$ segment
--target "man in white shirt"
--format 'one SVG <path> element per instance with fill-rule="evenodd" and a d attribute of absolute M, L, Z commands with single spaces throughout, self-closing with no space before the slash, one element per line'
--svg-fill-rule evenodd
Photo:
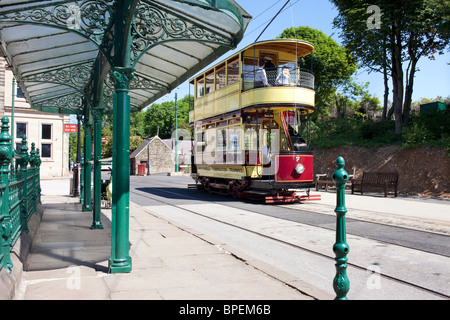
<path fill-rule="evenodd" d="M 255 74 L 255 88 L 266 86 L 269 86 L 265 69 L 264 70 L 265 64 L 264 60 L 259 60 L 259 67 L 256 69 Z"/>

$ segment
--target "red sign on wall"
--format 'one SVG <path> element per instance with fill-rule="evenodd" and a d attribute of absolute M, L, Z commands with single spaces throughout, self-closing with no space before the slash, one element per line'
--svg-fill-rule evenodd
<path fill-rule="evenodd" d="M 64 132 L 69 133 L 76 133 L 77 131 L 77 124 L 64 124 Z"/>

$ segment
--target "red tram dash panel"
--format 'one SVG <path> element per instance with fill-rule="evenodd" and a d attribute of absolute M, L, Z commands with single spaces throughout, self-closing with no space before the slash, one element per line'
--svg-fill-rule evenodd
<path fill-rule="evenodd" d="M 275 171 L 276 169 L 275 178 L 275 182 L 309 182 L 313 181 L 313 155 L 277 155 L 275 161 Z M 296 169 L 295 169 L 298 164 L 302 164 L 304 167 L 304 172 L 301 174 L 297 173 Z"/>

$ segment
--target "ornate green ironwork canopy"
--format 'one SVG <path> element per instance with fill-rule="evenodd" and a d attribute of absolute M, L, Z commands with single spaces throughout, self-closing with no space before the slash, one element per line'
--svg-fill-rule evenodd
<path fill-rule="evenodd" d="M 94 132 L 94 199 L 92 208 L 90 187 L 84 194 L 83 211 L 93 211 L 92 229 L 103 229 L 100 221 L 101 145 L 101 114 L 112 110 L 113 122 L 112 238 L 109 272 L 131 272 L 131 261 L 128 236 L 129 214 L 130 161 L 129 157 L 130 113 L 141 109 L 170 91 L 205 66 L 227 51 L 235 47 L 242 38 L 250 19 L 247 13 L 232 0 L 90 0 L 68 1 L 30 0 L 0 0 L 0 48 L 13 72 L 16 79 L 32 108 L 48 112 L 77 114 L 79 119 L 84 115 L 84 185 L 91 186 L 91 150 L 92 132 Z"/>
<path fill-rule="evenodd" d="M 112 109 L 112 97 L 114 89 L 113 69 L 118 66 L 116 46 L 122 42 L 123 55 L 128 58 L 134 75 L 129 85 L 129 91 L 132 111 L 137 111 L 169 92 L 199 70 L 230 49 L 234 48 L 241 39 L 251 17 L 232 0 L 123 1 L 89 0 L 78 1 L 2 0 L 0 4 L 0 33 L 1 49 L 17 80 L 27 100 L 34 109 L 50 112 L 76 114 L 85 114 L 84 109 L 94 107 L 102 97 L 104 111 Z M 126 17 L 125 24 L 129 38 L 118 42 L 115 27 L 119 16 L 117 12 L 123 9 L 122 3 L 132 3 L 127 9 L 134 13 Z"/>

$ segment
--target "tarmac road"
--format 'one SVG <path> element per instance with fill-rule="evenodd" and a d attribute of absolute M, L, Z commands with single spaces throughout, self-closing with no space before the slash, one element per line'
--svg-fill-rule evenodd
<path fill-rule="evenodd" d="M 202 193 L 186 187 L 192 180 L 188 177 L 152 176 L 148 177 L 131 177 L 131 201 L 171 222 L 205 236 L 214 238 L 217 243 L 257 265 L 261 263 L 290 274 L 325 291 L 330 290 L 330 284 L 335 273 L 331 247 L 334 241 L 335 225 L 334 207 L 335 194 L 321 191 L 322 201 L 315 203 L 276 206 L 237 201 L 226 197 Z M 353 299 L 430 299 L 441 298 L 420 288 L 426 288 L 450 297 L 449 220 L 446 213 L 449 202 L 444 200 L 408 198 L 386 198 L 375 195 L 367 196 L 347 195 L 347 234 L 350 247 L 349 262 L 359 265 L 360 269 L 350 266 L 348 271 L 353 288 L 348 296 Z M 378 290 L 371 290 L 369 283 L 376 272 L 414 284 L 406 289 L 401 283 L 384 278 Z M 285 243 L 303 246 L 305 250 L 300 250 Z M 434 213 L 421 209 L 421 205 L 432 209 Z M 275 243 L 272 238 L 281 239 L 284 243 Z M 388 210 L 383 207 L 386 202 L 390 204 Z M 322 256 L 309 252 L 319 252 Z"/>

